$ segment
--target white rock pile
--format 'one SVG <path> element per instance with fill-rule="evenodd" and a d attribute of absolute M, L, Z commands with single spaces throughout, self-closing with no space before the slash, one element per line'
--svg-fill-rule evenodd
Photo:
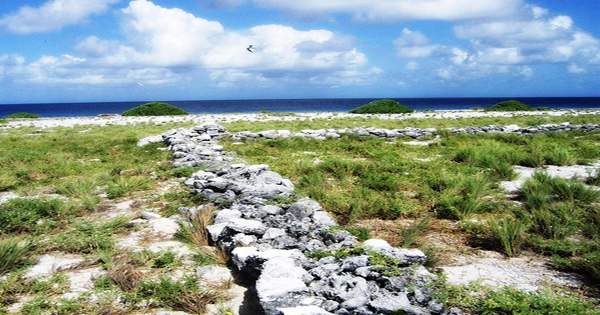
<path fill-rule="evenodd" d="M 208 229 L 213 242 L 231 255 L 233 267 L 242 275 L 255 281 L 258 302 L 266 314 L 461 314 L 460 310 L 447 308 L 433 299 L 431 283 L 437 278 L 422 265 L 427 259 L 421 251 L 395 248 L 382 240 L 368 240 L 360 247 L 355 237 L 348 232 L 338 228 L 331 228 L 337 224 L 321 207 L 318 202 L 305 198 L 293 201 L 294 188 L 291 182 L 264 165 L 235 164 L 233 157 L 226 153 L 216 141 L 227 134 L 221 126 L 214 124 L 207 124 L 189 129 L 178 129 L 164 135 L 164 140 L 174 154 L 174 164 L 178 166 L 199 166 L 205 170 L 193 174 L 185 183 L 220 209 Z M 394 261 L 396 265 L 392 273 L 389 267 L 373 264 L 373 255 Z M 313 254 L 343 250 L 348 254 L 336 256 Z M 181 213 L 188 214 L 194 210 L 185 208 Z"/>
<path fill-rule="evenodd" d="M 418 138 L 429 137 L 442 131 L 454 134 L 506 133 L 521 134 L 531 134 L 551 132 L 570 131 L 578 131 L 587 132 L 600 130 L 600 124 L 592 124 L 572 125 L 568 122 L 559 124 L 549 124 L 527 127 L 521 127 L 517 125 L 497 126 L 493 125 L 476 127 L 462 127 L 442 129 L 438 131 L 436 128 L 410 128 L 396 129 L 374 128 L 362 128 L 322 129 L 314 130 L 308 129 L 297 132 L 292 132 L 288 130 L 269 130 L 256 132 L 244 131 L 232 134 L 232 138 L 241 141 L 251 139 L 278 139 L 295 137 L 306 138 L 321 140 L 329 138 L 338 138 L 343 135 L 362 136 L 370 136 L 386 138 L 399 138 L 403 137 Z"/>

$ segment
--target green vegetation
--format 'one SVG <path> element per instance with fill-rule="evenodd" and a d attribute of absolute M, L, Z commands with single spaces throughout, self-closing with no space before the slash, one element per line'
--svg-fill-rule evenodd
<path fill-rule="evenodd" d="M 55 225 L 57 220 L 64 216 L 66 211 L 63 202 L 57 199 L 50 199 L 46 200 L 42 199 L 17 198 L 0 205 L 0 233 L 12 233 L 35 232 L 40 230 L 44 230 L 49 226 Z"/>
<path fill-rule="evenodd" d="M 446 303 L 451 306 L 456 306 L 466 311 L 471 314 L 511 314 L 546 315 L 598 315 L 600 312 L 591 302 L 584 301 L 579 297 L 566 292 L 557 292 L 550 290 L 544 290 L 540 292 L 525 292 L 515 289 L 507 287 L 494 290 L 489 289 L 476 285 L 466 286 L 442 286 L 437 291 L 439 300 Z"/>
<path fill-rule="evenodd" d="M 29 252 L 32 248 L 32 244 L 29 242 L 16 239 L 7 239 L 5 240 L 0 240 L 0 275 L 13 270 L 17 268 L 26 263 Z"/>
<path fill-rule="evenodd" d="M 495 237 L 499 242 L 504 253 L 508 256 L 517 256 L 521 250 L 521 246 L 524 241 L 527 227 L 522 221 L 512 218 L 505 218 L 500 220 L 491 222 L 491 230 Z"/>
<path fill-rule="evenodd" d="M 6 116 L 6 118 L 11 119 L 31 119 L 40 118 L 40 115 L 32 113 L 24 112 L 16 112 L 18 113 L 13 113 Z"/>
<path fill-rule="evenodd" d="M 529 111 L 534 109 L 530 107 L 530 106 L 521 102 L 517 100 L 510 100 L 506 101 L 503 101 L 496 104 L 490 107 L 486 108 L 486 111 Z"/>
<path fill-rule="evenodd" d="M 409 113 L 414 111 L 407 106 L 400 103 L 394 100 L 388 99 L 383 99 L 381 100 L 377 100 L 361 106 L 357 108 L 350 111 L 350 113 L 359 114 L 367 114 L 390 113 Z"/>
<path fill-rule="evenodd" d="M 122 113 L 123 116 L 160 116 L 183 115 L 187 115 L 188 113 L 182 109 L 175 106 L 167 103 L 155 102 L 150 102 L 138 106 L 128 110 Z"/>
<path fill-rule="evenodd" d="M 124 231 L 131 218 L 123 217 L 119 217 L 100 223 L 88 220 L 75 222 L 72 228 L 68 229 L 64 232 L 57 235 L 49 246 L 53 249 L 71 253 L 80 253 L 89 254 L 113 250 L 113 236 Z"/>

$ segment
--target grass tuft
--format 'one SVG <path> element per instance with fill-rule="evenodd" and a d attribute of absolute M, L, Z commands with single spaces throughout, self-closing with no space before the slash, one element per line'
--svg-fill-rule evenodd
<path fill-rule="evenodd" d="M 31 242 L 14 239 L 7 239 L 5 240 L 0 240 L 0 275 L 13 270 L 27 263 L 30 253 L 33 247 Z"/>

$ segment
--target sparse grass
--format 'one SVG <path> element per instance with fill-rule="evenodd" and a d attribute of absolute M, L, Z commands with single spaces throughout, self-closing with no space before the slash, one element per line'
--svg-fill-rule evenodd
<path fill-rule="evenodd" d="M 113 236 L 125 230 L 126 226 L 130 219 L 127 217 L 119 217 L 103 222 L 99 222 L 84 220 L 78 221 L 74 223 L 72 228 L 60 234 L 53 238 L 48 246 L 52 249 L 73 253 L 82 253 L 86 254 L 95 253 L 103 251 L 109 251 L 113 249 Z"/>
<path fill-rule="evenodd" d="M 32 251 L 32 246 L 31 242 L 17 239 L 6 239 L 4 240 L 0 240 L 0 275 L 13 270 L 25 264 L 28 260 L 31 249 Z"/>
<path fill-rule="evenodd" d="M 213 304 L 225 299 L 226 295 L 222 291 L 209 288 L 202 288 L 198 286 L 197 279 L 193 278 L 185 278 L 178 282 L 165 278 L 163 278 L 158 281 L 145 281 L 139 284 L 137 293 L 138 297 L 145 298 L 151 298 L 156 300 L 167 306 L 179 311 L 183 311 L 195 314 L 204 314 L 207 304 Z"/>
<path fill-rule="evenodd" d="M 584 300 L 580 297 L 567 292 L 546 289 L 539 292 L 524 292 L 510 287 L 498 288 L 492 289 L 475 284 L 468 286 L 448 286 L 442 285 L 437 287 L 436 294 L 436 298 L 450 306 L 458 307 L 470 314 L 479 314 L 483 315 L 492 314 L 512 314 L 545 315 L 598 315 L 600 312 L 595 305 L 590 302 Z"/>
<path fill-rule="evenodd" d="M 402 238 L 402 247 L 408 248 L 415 244 L 417 240 L 422 234 L 426 232 L 431 222 L 431 218 L 427 216 L 420 219 L 410 226 L 406 228 L 401 229 L 400 234 Z"/>
<path fill-rule="evenodd" d="M 66 215 L 67 210 L 65 204 L 61 201 L 57 199 L 18 198 L 0 205 L 0 233 L 31 233 L 43 231 L 52 226 L 58 221 Z"/>
<path fill-rule="evenodd" d="M 509 257 L 518 256 L 525 238 L 525 233 L 528 227 L 527 224 L 520 220 L 508 217 L 506 218 L 490 222 L 490 228 L 494 236 L 498 241 L 504 253 Z"/>

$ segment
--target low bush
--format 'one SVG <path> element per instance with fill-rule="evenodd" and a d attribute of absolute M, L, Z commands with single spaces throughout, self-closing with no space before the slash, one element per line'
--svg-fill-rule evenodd
<path fill-rule="evenodd" d="M 14 239 L 7 239 L 5 240 L 0 240 L 0 275 L 15 269 L 26 263 L 30 253 L 32 246 L 30 242 Z"/>
<path fill-rule="evenodd" d="M 350 111 L 350 113 L 359 114 L 366 114 L 389 113 L 409 113 L 415 111 L 412 109 L 394 100 L 388 99 L 383 99 L 381 100 L 377 100 L 361 106 Z"/>
<path fill-rule="evenodd" d="M 128 110 L 122 113 L 123 116 L 159 116 L 182 115 L 186 115 L 189 113 L 182 109 L 175 106 L 167 103 L 155 102 L 150 102 L 138 106 Z"/>
<path fill-rule="evenodd" d="M 487 111 L 526 111 L 535 110 L 532 108 L 528 105 L 521 102 L 517 100 L 509 100 L 507 101 L 503 101 L 485 109 Z"/>
<path fill-rule="evenodd" d="M 15 112 L 17 113 L 13 113 L 6 116 L 6 118 L 11 119 L 31 119 L 40 118 L 40 115 L 32 113 L 24 112 Z"/>
<path fill-rule="evenodd" d="M 16 198 L 0 205 L 0 232 L 5 233 L 12 233 L 33 232 L 44 227 L 60 218 L 64 213 L 65 206 L 61 200 L 54 199 Z M 48 224 L 42 224 L 42 220 L 46 220 Z"/>
<path fill-rule="evenodd" d="M 433 208 L 440 217 L 450 219 L 462 219 L 472 214 L 491 211 L 496 206 L 493 201 L 484 199 L 490 192 L 490 183 L 488 179 L 481 175 L 470 176 L 462 175 L 458 175 L 453 177 L 447 177 L 444 180 L 440 179 L 436 182 L 430 182 L 432 188 L 442 189 L 438 200 Z M 444 181 L 444 183 L 439 182 L 440 180 Z"/>
<path fill-rule="evenodd" d="M 516 256 L 520 253 L 521 247 L 525 237 L 525 233 L 528 227 L 527 224 L 520 220 L 512 218 L 504 218 L 504 219 L 490 222 L 490 228 L 494 236 L 500 244 L 503 251 L 508 257 Z"/>

